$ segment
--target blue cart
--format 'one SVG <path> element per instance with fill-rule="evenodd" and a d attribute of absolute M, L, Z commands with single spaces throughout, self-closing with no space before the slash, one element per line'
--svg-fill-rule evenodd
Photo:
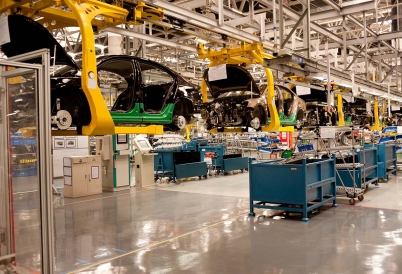
<path fill-rule="evenodd" d="M 222 145 L 204 146 L 200 146 L 199 149 L 202 161 L 204 159 L 206 154 L 210 153 L 214 153 L 216 156 L 212 160 L 211 165 L 210 163 L 210 168 L 219 172 L 225 173 L 236 170 L 240 170 L 243 171 L 248 169 L 248 157 L 241 157 L 241 154 L 226 154 L 226 149 L 225 145 L 221 144 Z"/>
<path fill-rule="evenodd" d="M 167 149 L 159 149 L 154 152 L 158 154 L 154 156 L 154 164 L 155 180 L 158 180 L 159 178 L 168 177 L 170 181 L 177 182 L 178 179 L 188 178 L 192 177 L 207 178 L 208 171 L 207 164 L 200 160 L 200 153 L 195 151 L 183 151 Z"/>
<path fill-rule="evenodd" d="M 293 160 L 279 164 L 283 159 L 252 164 L 250 159 L 249 177 L 250 197 L 250 216 L 255 216 L 254 208 L 259 208 L 279 210 L 284 210 L 287 212 L 299 212 L 303 214 L 302 221 L 308 221 L 308 212 L 322 206 L 327 203 L 332 202 L 332 206 L 336 206 L 336 192 L 335 163 L 335 159 L 309 159 Z"/>

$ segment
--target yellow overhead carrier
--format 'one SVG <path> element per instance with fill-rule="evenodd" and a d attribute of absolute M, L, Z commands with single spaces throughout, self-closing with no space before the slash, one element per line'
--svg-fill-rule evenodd
<path fill-rule="evenodd" d="M 264 64 L 263 58 L 273 58 L 273 56 L 264 52 L 263 46 L 259 43 L 253 43 L 249 45 L 243 42 L 239 47 L 227 48 L 223 48 L 218 51 L 211 49 L 206 49 L 202 43 L 198 44 L 198 59 L 210 59 L 210 67 L 216 66 L 222 64 L 243 64 L 247 65 L 256 64 Z M 274 79 L 271 69 L 264 67 L 267 77 L 267 85 L 268 91 L 266 97 L 271 120 L 269 125 L 265 126 L 261 130 L 266 132 L 285 131 L 293 131 L 293 127 L 282 128 L 281 130 L 279 117 L 275 102 Z M 201 89 L 204 102 L 207 102 L 207 86 L 203 78 L 202 80 Z M 225 129 L 225 132 L 238 132 L 242 129 L 232 128 L 234 129 Z M 215 129 L 211 131 L 217 131 Z"/>
<path fill-rule="evenodd" d="M 130 11 L 126 9 L 99 1 L 93 0 L 42 0 L 35 2 L 22 0 L 17 2 L 13 0 L 0 0 L 0 13 L 6 12 L 23 14 L 29 17 L 38 16 L 43 17 L 41 24 L 50 20 L 55 24 L 48 24 L 54 28 L 58 27 L 79 26 L 82 38 L 82 61 L 81 84 L 89 104 L 91 113 L 91 123 L 87 126 L 83 127 L 82 131 L 84 135 L 102 135 L 119 133 L 134 134 L 159 134 L 163 133 L 163 126 L 159 125 L 143 127 L 114 126 L 115 125 L 105 103 L 97 83 L 97 64 L 95 50 L 94 26 L 99 32 L 99 30 L 125 23 L 134 24 L 141 24 L 146 20 L 160 20 L 163 16 L 163 11 L 159 8 L 150 7 L 139 1 L 137 5 L 133 7 L 133 16 L 134 20 L 127 20 Z M 57 131 L 53 134 L 66 135 L 71 134 L 75 135 L 77 133 L 65 131 Z M 61 6 L 67 6 L 71 12 L 60 9 Z M 102 15 L 100 20 L 94 18 Z"/>
<path fill-rule="evenodd" d="M 380 126 L 379 119 L 379 106 L 378 101 L 374 101 L 374 111 L 373 109 L 374 115 L 374 125 L 369 129 L 374 130 L 382 130 L 382 127 Z"/>
<path fill-rule="evenodd" d="M 337 104 L 338 122 L 338 126 L 345 126 L 344 116 L 343 109 L 343 101 L 342 94 L 337 94 Z"/>

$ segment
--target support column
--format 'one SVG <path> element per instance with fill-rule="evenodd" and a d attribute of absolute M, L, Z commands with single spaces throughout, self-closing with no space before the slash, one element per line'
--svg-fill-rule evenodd
<path fill-rule="evenodd" d="M 366 15 L 366 11 L 363 11 L 363 16 L 364 34 L 364 38 L 365 56 L 365 66 L 366 80 L 368 80 L 369 79 L 368 74 L 368 57 L 367 48 L 367 28 Z"/>
<path fill-rule="evenodd" d="M 108 55 L 121 55 L 122 53 L 122 47 L 121 49 L 122 41 L 122 37 L 120 34 L 110 33 L 109 31 L 108 36 Z"/>
<path fill-rule="evenodd" d="M 306 55 L 309 60 L 310 58 L 310 0 L 305 0 L 306 6 L 303 7 L 303 12 L 307 10 L 307 15 L 304 20 L 303 27 L 303 46 L 306 50 L 307 48 Z"/>
<path fill-rule="evenodd" d="M 274 48 L 277 48 L 277 32 L 276 34 L 277 30 L 277 26 L 276 9 L 276 0 L 273 0 L 273 8 L 272 12 L 273 16 L 273 23 L 274 39 Z"/>
<path fill-rule="evenodd" d="M 284 40 L 284 20 L 285 22 L 283 15 L 283 1 L 281 0 L 279 0 L 279 41 L 280 39 L 279 43 L 281 46 Z M 281 48 L 283 48 L 282 46 Z"/>
<path fill-rule="evenodd" d="M 142 50 L 141 54 L 142 58 L 146 58 L 147 55 L 146 42 L 143 38 L 141 41 L 142 45 Z M 146 27 L 145 22 L 141 27 L 140 25 L 140 29 L 142 26 L 142 33 L 145 34 L 146 34 Z"/>
<path fill-rule="evenodd" d="M 346 36 L 346 25 L 345 14 L 343 17 L 343 56 L 344 70 L 346 70 L 348 66 L 347 61 L 347 53 Z"/>
<path fill-rule="evenodd" d="M 400 56 L 399 61 L 400 59 L 400 63 L 402 66 L 402 59 Z M 402 87 L 402 72 L 401 74 L 401 89 Z M 396 80 L 397 78 L 398 79 L 398 75 L 397 73 Z M 398 65 L 398 64 L 397 63 L 397 65 Z M 397 80 L 397 81 L 398 81 L 398 80 Z"/>
<path fill-rule="evenodd" d="M 395 76 L 396 74 L 395 78 L 396 80 L 395 86 L 396 84 L 396 90 L 399 91 L 399 85 L 398 70 L 399 72 L 398 65 L 398 51 L 395 51 L 395 56 L 396 54 L 395 61 Z M 399 47 L 398 43 L 398 39 L 393 40 L 396 42 L 394 42 L 395 44 L 395 48 L 398 48 Z M 392 79 L 392 73 L 389 77 Z"/>
<path fill-rule="evenodd" d="M 330 93 L 331 88 L 330 69 L 330 54 L 328 54 L 327 57 L 327 107 L 329 112 L 331 105 L 331 91 Z"/>

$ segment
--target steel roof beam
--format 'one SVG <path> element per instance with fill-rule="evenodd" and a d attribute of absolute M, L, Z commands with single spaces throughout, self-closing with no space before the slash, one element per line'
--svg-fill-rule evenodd
<path fill-rule="evenodd" d="M 187 45 L 174 42 L 173 42 L 169 40 L 158 38 L 145 34 L 140 33 L 129 30 L 116 27 L 111 27 L 113 28 L 107 28 L 105 31 L 123 35 L 125 36 L 132 37 L 160 44 L 165 46 L 179 49 L 184 50 L 191 52 L 195 52 L 196 54 L 197 50 L 196 47 L 192 47 Z"/>
<path fill-rule="evenodd" d="M 343 39 L 325 28 L 314 22 L 310 23 L 311 28 L 320 33 L 326 36 L 336 42 L 340 44 L 338 45 L 343 45 Z M 300 14 L 297 12 L 293 10 L 288 7 L 284 6 L 283 9 L 285 14 L 286 14 L 294 19 L 296 19 L 300 18 Z M 360 49 L 352 45 L 356 44 L 358 43 L 350 44 L 347 43 L 348 47 L 354 51 L 359 53 Z M 266 4 L 271 5 L 273 4 L 271 3 L 262 2 L 262 0 L 257 0 L 262 3 Z M 388 65 L 383 63 L 382 65 L 387 68 L 389 69 Z M 375 39 L 377 38 L 373 37 L 371 37 Z M 368 42 L 370 42 L 369 40 L 368 38 Z M 371 58 L 368 59 L 372 60 Z"/>
<path fill-rule="evenodd" d="M 222 35 L 226 35 L 240 41 L 244 41 L 249 43 L 254 42 L 258 42 L 262 43 L 267 48 L 273 49 L 273 43 L 266 41 L 261 41 L 260 37 L 235 27 L 230 26 L 223 24 L 221 27 L 218 23 L 217 20 L 209 18 L 204 15 L 191 11 L 168 2 L 163 1 L 159 0 L 145 0 L 144 2 L 157 6 L 163 9 L 165 14 L 166 15 L 182 20 L 190 24 L 192 24 L 198 27 L 216 32 Z"/>

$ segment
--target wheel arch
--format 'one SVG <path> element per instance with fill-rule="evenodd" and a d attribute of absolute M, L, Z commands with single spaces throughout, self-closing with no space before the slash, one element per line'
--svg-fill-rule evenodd
<path fill-rule="evenodd" d="M 73 125 L 80 126 L 89 125 L 91 121 L 91 116 L 90 107 L 87 99 L 84 92 L 79 87 L 68 85 L 51 91 L 51 107 L 52 115 L 56 114 L 56 99 L 59 98 L 60 100 L 60 109 L 69 111 L 73 119 Z"/>
<path fill-rule="evenodd" d="M 178 101 L 175 102 L 175 106 L 174 108 L 173 115 L 179 115 L 188 116 L 194 114 L 194 110 L 195 111 L 193 102 L 190 99 L 183 97 L 181 98 L 179 98 Z"/>

